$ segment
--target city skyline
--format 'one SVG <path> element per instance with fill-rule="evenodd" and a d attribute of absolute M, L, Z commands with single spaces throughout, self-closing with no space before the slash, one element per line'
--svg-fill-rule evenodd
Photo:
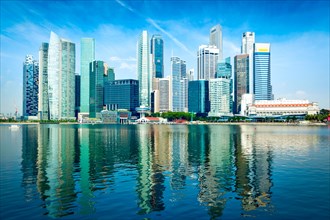
<path fill-rule="evenodd" d="M 95 38 L 95 58 L 107 62 L 110 66 L 115 68 L 116 78 L 121 79 L 129 78 L 137 79 L 136 68 L 136 43 L 142 30 L 146 30 L 151 34 L 161 34 L 164 40 L 164 61 L 165 77 L 171 73 L 170 56 L 175 55 L 186 61 L 187 69 L 194 68 L 196 73 L 198 45 L 209 43 L 209 29 L 220 23 L 223 33 L 223 51 L 224 57 L 230 56 L 232 60 L 234 56 L 240 54 L 242 32 L 251 31 L 256 33 L 256 42 L 269 42 L 272 46 L 272 56 L 271 60 L 273 93 L 276 99 L 282 97 L 290 99 L 305 99 L 318 102 L 321 108 L 329 108 L 329 18 L 329 1 L 305 1 L 299 2 L 293 1 L 277 3 L 268 1 L 257 3 L 249 1 L 240 1 L 235 4 L 222 1 L 217 2 L 209 1 L 205 2 L 197 1 L 191 4 L 187 1 L 178 1 L 182 8 L 188 8 L 176 14 L 170 13 L 173 5 L 170 1 L 161 2 L 155 1 L 143 3 L 139 1 L 134 2 L 118 1 L 96 1 L 88 3 L 89 8 L 108 10 L 117 10 L 116 15 L 112 14 L 111 19 L 107 17 L 109 13 L 102 13 L 98 16 L 82 18 L 74 15 L 83 12 L 85 2 L 60 2 L 56 5 L 45 2 L 24 1 L 12 3 L 8 1 L 1 1 L 1 98 L 0 113 L 14 113 L 16 104 L 21 115 L 22 107 L 22 64 L 26 55 L 31 54 L 36 58 L 38 54 L 38 50 L 42 42 L 48 42 L 50 30 L 76 44 L 76 73 L 80 68 L 79 43 L 81 38 L 88 37 Z M 60 8 L 63 16 L 59 17 L 55 14 L 49 12 Z M 246 18 L 238 16 L 243 9 L 246 10 Z M 194 13 L 200 9 L 199 18 L 194 17 Z M 164 13 L 156 13 L 160 7 Z M 225 6 L 231 8 L 226 13 Z"/>

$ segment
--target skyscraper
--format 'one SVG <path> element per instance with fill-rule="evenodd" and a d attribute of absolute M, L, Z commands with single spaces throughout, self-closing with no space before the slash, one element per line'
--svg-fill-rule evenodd
<path fill-rule="evenodd" d="M 81 90 L 81 96 L 80 101 L 81 99 L 81 104 L 80 111 L 83 113 L 88 113 L 89 111 L 90 99 L 89 95 L 90 91 L 89 92 L 90 86 L 90 75 L 89 68 L 90 62 L 94 61 L 95 59 L 95 39 L 91 38 L 82 38 L 81 41 L 80 65 L 81 85 L 80 92 Z"/>
<path fill-rule="evenodd" d="M 75 76 L 75 117 L 78 118 L 78 114 L 80 111 L 80 100 L 81 96 L 80 92 L 81 86 L 80 88 L 81 80 L 81 75 L 77 74 Z"/>
<path fill-rule="evenodd" d="M 172 87 L 171 76 L 167 76 L 169 77 L 159 79 L 159 111 L 162 112 L 166 112 L 171 110 L 172 108 Z"/>
<path fill-rule="evenodd" d="M 182 85 L 181 79 L 185 78 L 186 72 L 186 62 L 182 60 L 178 57 L 173 57 L 171 58 L 172 82 L 172 94 L 173 94 L 172 98 L 173 108 L 172 110 L 175 112 L 180 112 L 184 111 L 184 107 L 185 99 L 184 101 L 185 94 L 183 94 Z"/>
<path fill-rule="evenodd" d="M 95 118 L 97 117 L 97 113 L 99 113 L 103 110 L 104 100 L 104 87 L 105 81 L 109 81 L 107 80 L 107 76 L 108 78 L 106 65 L 103 61 L 94 61 L 90 63 L 90 93 L 89 95 L 90 99 L 89 112 L 89 117 L 91 118 Z"/>
<path fill-rule="evenodd" d="M 163 61 L 164 57 L 163 52 L 164 49 L 162 36 L 158 34 L 157 35 L 153 35 L 151 39 L 151 45 L 152 63 L 153 70 L 152 75 L 152 77 L 159 78 L 163 78 L 164 76 L 164 66 Z"/>
<path fill-rule="evenodd" d="M 33 56 L 31 55 L 27 55 L 23 64 L 23 116 L 27 117 L 30 116 L 37 116 L 38 112 L 38 101 L 39 81 L 39 65 L 37 61 L 33 60 Z"/>
<path fill-rule="evenodd" d="M 223 59 L 223 48 L 222 31 L 222 27 L 218 24 L 210 29 L 210 40 L 209 44 L 212 45 L 216 46 L 219 50 L 219 54 L 218 59 L 219 61 Z"/>
<path fill-rule="evenodd" d="M 254 46 L 254 58 L 253 56 L 254 62 L 253 74 L 254 76 L 254 89 L 253 89 L 255 96 L 255 100 L 272 100 L 273 96 L 272 95 L 271 76 L 270 57 L 270 44 L 268 43 L 255 43 Z"/>
<path fill-rule="evenodd" d="M 48 87 L 49 101 L 50 119 L 57 119 L 74 118 L 75 102 L 75 44 L 69 41 L 64 39 L 60 39 L 54 32 L 51 32 L 49 45 L 48 56 Z"/>
<path fill-rule="evenodd" d="M 217 65 L 219 53 L 219 49 L 215 46 L 214 45 L 210 46 L 205 45 L 201 45 L 199 48 L 197 55 L 197 79 L 203 79 L 207 80 L 215 78 L 215 76 Z"/>
<path fill-rule="evenodd" d="M 243 55 L 238 55 L 234 57 L 234 84 L 235 82 L 234 90 L 234 94 L 235 104 L 234 113 L 239 113 L 241 110 L 241 105 L 242 95 L 245 94 L 250 93 L 249 82 L 249 73 L 250 75 L 249 68 L 249 54 L 241 54 Z"/>
<path fill-rule="evenodd" d="M 253 59 L 253 46 L 255 42 L 255 33 L 253 32 L 244 32 L 242 35 L 242 41 L 241 50 L 241 54 L 248 54 L 249 56 L 249 92 L 252 93 L 253 93 L 253 80 L 254 82 L 253 75 Z"/>
<path fill-rule="evenodd" d="M 42 44 L 39 50 L 39 86 L 38 105 L 39 119 L 42 120 L 49 120 L 49 107 L 48 86 L 48 52 L 49 44 L 47 43 L 42 43 Z"/>
<path fill-rule="evenodd" d="M 138 41 L 137 46 L 137 72 L 139 83 L 139 101 L 141 106 L 148 106 L 150 107 L 151 102 L 150 104 L 151 99 L 150 98 L 151 90 L 152 78 L 151 67 L 152 67 L 150 58 L 151 56 L 149 52 L 149 44 L 148 33 L 145 29 L 141 34 Z"/>
<path fill-rule="evenodd" d="M 201 114 L 205 114 L 209 112 L 210 108 L 209 93 L 209 82 L 206 80 L 194 80 L 196 81 L 191 81 L 189 82 L 188 91 L 188 111 Z"/>
<path fill-rule="evenodd" d="M 230 63 L 230 57 L 229 57 L 224 60 L 218 63 L 216 78 L 217 79 L 212 79 L 211 78 L 209 87 L 210 91 L 210 111 L 209 115 L 212 116 L 218 116 L 227 115 L 231 113 L 232 111 L 232 82 L 231 78 L 232 72 L 232 67 Z"/>

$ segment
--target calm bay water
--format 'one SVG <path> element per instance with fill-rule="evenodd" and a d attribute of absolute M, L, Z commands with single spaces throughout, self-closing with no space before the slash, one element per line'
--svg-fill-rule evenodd
<path fill-rule="evenodd" d="M 1 160 L 0 165 L 0 219 L 48 219 L 52 218 L 75 219 L 259 219 L 330 219 L 330 157 L 329 148 L 330 136 L 328 127 L 298 126 L 234 125 L 21 125 L 19 130 L 10 130 L 8 125 L 0 125 Z"/>

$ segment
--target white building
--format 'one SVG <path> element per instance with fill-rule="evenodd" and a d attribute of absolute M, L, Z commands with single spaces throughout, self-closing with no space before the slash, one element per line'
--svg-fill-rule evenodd
<path fill-rule="evenodd" d="M 250 107 L 249 105 L 248 112 L 249 116 L 263 116 L 286 115 L 309 114 L 315 114 L 319 113 L 320 110 L 317 102 L 310 102 L 307 100 L 293 100 L 279 99 L 277 100 L 258 100 L 254 102 Z"/>
<path fill-rule="evenodd" d="M 67 40 L 59 38 L 54 32 L 51 32 L 49 45 L 48 52 L 48 89 L 49 101 L 50 119 L 73 119 L 75 115 L 75 58 L 75 44 Z"/>
<path fill-rule="evenodd" d="M 159 112 L 167 112 L 172 110 L 172 83 L 171 76 L 169 76 L 165 78 L 159 78 Z"/>
<path fill-rule="evenodd" d="M 254 101 L 254 95 L 252 94 L 244 94 L 242 95 L 241 104 L 241 108 L 240 115 L 244 115 L 247 116 L 248 114 L 248 107 L 252 105 Z"/>
<path fill-rule="evenodd" d="M 208 115 L 209 116 L 219 117 L 221 116 L 228 115 L 232 115 L 230 109 L 231 98 L 230 95 L 230 88 L 231 82 L 230 84 L 230 79 L 224 78 L 219 78 L 215 79 L 211 79 L 209 82 L 209 87 L 210 107 L 210 111 Z"/>
<path fill-rule="evenodd" d="M 219 53 L 218 59 L 219 61 L 223 59 L 223 46 L 222 31 L 222 27 L 218 24 L 210 29 L 210 40 L 209 44 L 215 46 L 219 50 L 218 54 Z"/>
<path fill-rule="evenodd" d="M 198 50 L 197 57 L 197 79 L 199 80 L 203 79 L 207 80 L 214 79 L 215 77 L 219 55 L 219 50 L 216 46 L 212 45 L 209 46 L 205 45 L 201 45 Z"/>
<path fill-rule="evenodd" d="M 255 42 L 255 33 L 253 32 L 244 32 L 242 36 L 242 40 L 241 53 L 244 54 L 249 54 L 249 90 L 252 95 L 253 92 L 253 53 L 253 46 Z"/>

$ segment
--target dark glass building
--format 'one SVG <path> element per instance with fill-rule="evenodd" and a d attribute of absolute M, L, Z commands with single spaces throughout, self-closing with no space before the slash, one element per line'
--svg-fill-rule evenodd
<path fill-rule="evenodd" d="M 138 80 L 130 79 L 124 79 L 120 80 L 108 81 L 105 85 L 105 89 L 104 96 L 105 104 L 109 110 L 126 109 L 133 112 L 135 111 L 135 108 L 139 106 L 139 84 Z"/>
<path fill-rule="evenodd" d="M 242 95 L 245 94 L 250 93 L 249 88 L 250 87 L 249 80 L 249 54 L 241 54 L 243 55 L 238 55 L 234 57 L 234 77 L 235 81 L 234 90 L 234 98 L 235 102 L 234 113 L 239 113 L 241 110 L 241 105 Z"/>
<path fill-rule="evenodd" d="M 157 35 L 153 35 L 151 39 L 151 51 L 152 57 L 153 73 L 153 77 L 158 78 L 163 78 L 164 76 L 164 69 L 163 58 L 164 60 L 163 53 L 163 40 L 161 35 L 155 34 Z"/>
<path fill-rule="evenodd" d="M 188 111 L 190 112 L 199 113 L 203 113 L 201 114 L 207 113 L 210 111 L 209 90 L 209 81 L 205 80 L 194 80 L 196 81 L 191 81 L 189 82 L 188 91 Z"/>
<path fill-rule="evenodd" d="M 75 77 L 75 115 L 76 119 L 78 116 L 79 111 L 80 113 L 80 89 L 81 79 L 81 75 L 76 74 Z"/>
<path fill-rule="evenodd" d="M 37 61 L 33 60 L 33 56 L 31 55 L 27 55 L 25 59 L 25 61 L 23 65 L 23 116 L 37 116 L 38 114 L 38 102 L 39 82 L 39 65 Z"/>

